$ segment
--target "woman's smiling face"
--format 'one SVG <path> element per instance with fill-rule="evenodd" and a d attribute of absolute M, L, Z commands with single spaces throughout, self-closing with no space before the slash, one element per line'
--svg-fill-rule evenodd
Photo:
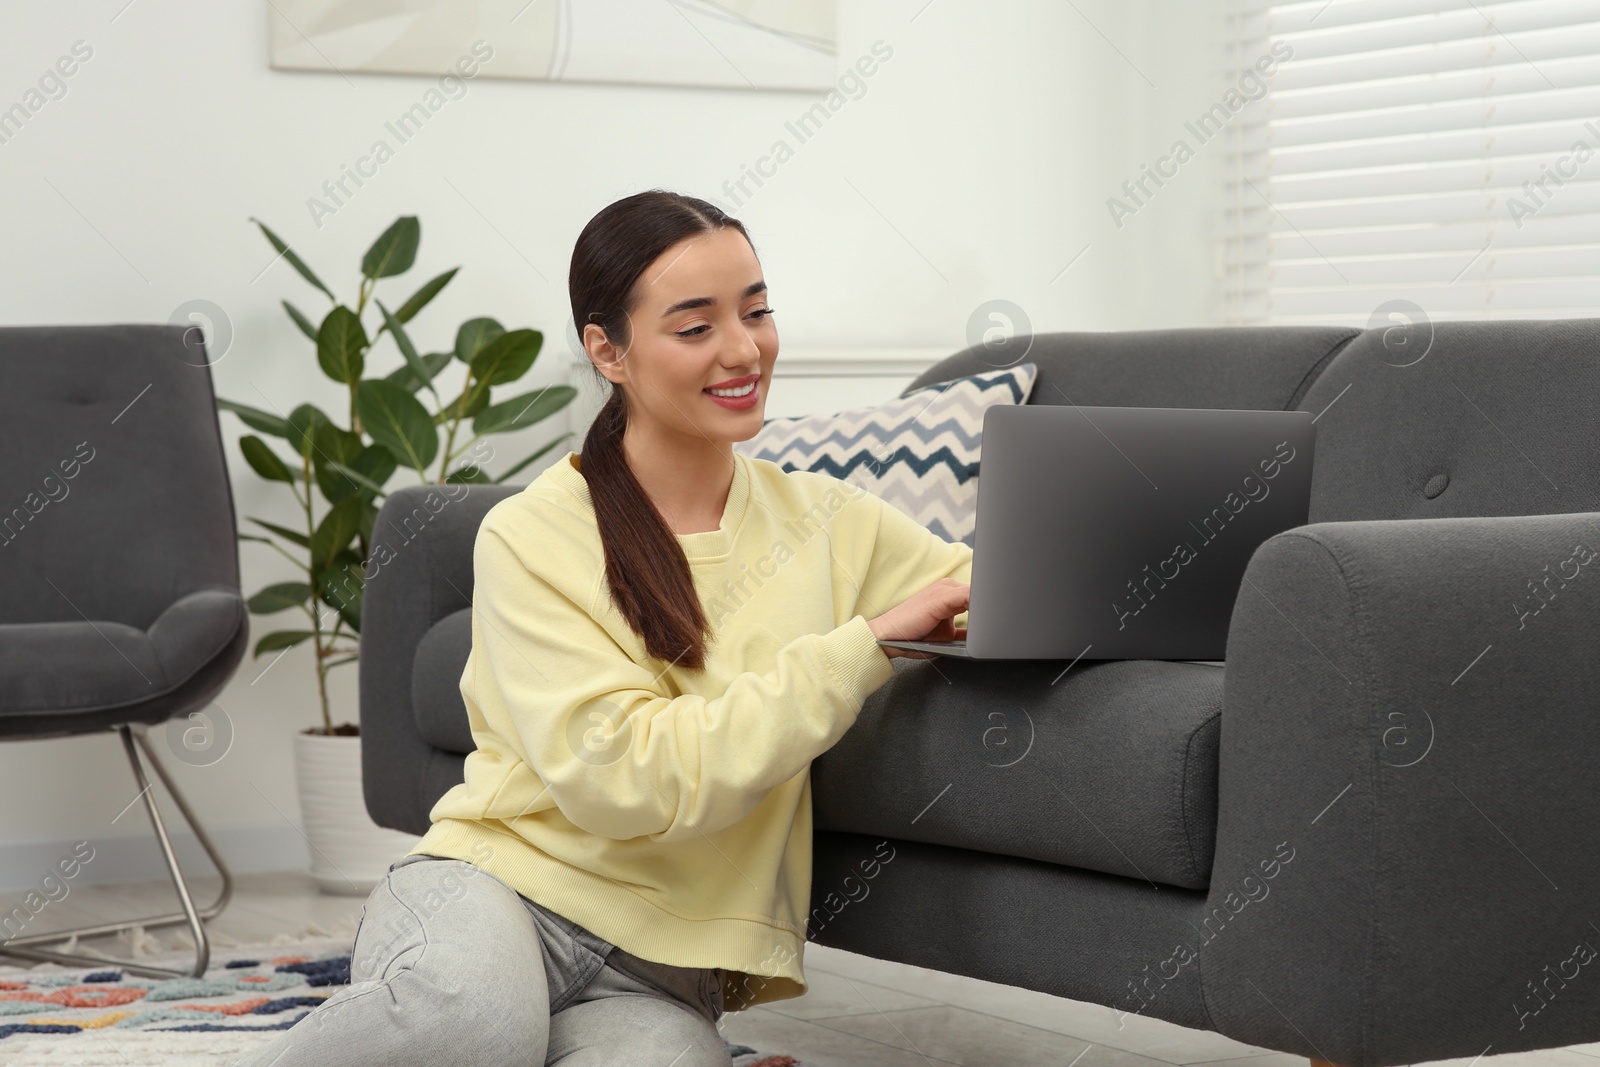
<path fill-rule="evenodd" d="M 635 286 L 638 302 L 629 315 L 631 338 L 626 346 L 612 345 L 598 325 L 585 326 L 585 346 L 606 379 L 627 389 L 630 425 L 645 431 L 646 439 L 675 434 L 728 442 L 748 440 L 761 429 L 767 391 L 778 350 L 778 339 L 759 262 L 746 238 L 737 228 L 728 227 L 682 240 L 658 257 L 640 276 Z"/>

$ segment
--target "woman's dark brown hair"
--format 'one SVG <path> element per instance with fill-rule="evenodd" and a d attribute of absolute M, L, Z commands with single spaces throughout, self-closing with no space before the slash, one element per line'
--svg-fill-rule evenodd
<path fill-rule="evenodd" d="M 622 443 L 629 412 L 626 393 L 595 370 L 603 387 L 611 386 L 611 393 L 586 433 L 580 455 L 580 469 L 589 489 L 604 550 L 606 574 L 614 604 L 644 641 L 649 656 L 696 670 L 703 669 L 709 629 L 683 549 L 625 460 Z M 625 351 L 631 341 L 628 315 L 640 298 L 635 284 L 648 266 L 679 241 L 732 226 L 749 240 L 743 224 L 707 201 L 657 188 L 629 196 L 606 206 L 588 222 L 576 241 L 569 272 L 569 291 L 575 327 L 581 341 L 586 323 L 600 325 L 610 342 Z"/>

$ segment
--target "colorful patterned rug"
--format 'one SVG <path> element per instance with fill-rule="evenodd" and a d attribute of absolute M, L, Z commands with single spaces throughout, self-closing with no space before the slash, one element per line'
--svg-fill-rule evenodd
<path fill-rule="evenodd" d="M 51 963 L 0 965 L 0 1065 L 114 1067 L 223 1067 L 269 1040 L 349 983 L 350 938 L 292 939 L 280 936 L 280 944 L 213 947 L 212 963 L 203 978 L 150 978 L 129 973 L 118 967 L 70 968 Z M 764 1055 L 744 1045 L 728 1042 L 735 1067 L 804 1067 L 786 1055 Z M 141 961 L 177 969 L 193 962 L 191 954 L 137 956 Z"/>

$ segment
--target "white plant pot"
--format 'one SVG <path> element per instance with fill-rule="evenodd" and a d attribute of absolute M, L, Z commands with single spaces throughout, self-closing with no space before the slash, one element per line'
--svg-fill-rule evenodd
<path fill-rule="evenodd" d="M 295 770 L 304 832 L 309 841 L 311 857 L 309 873 L 325 893 L 366 896 L 383 879 L 389 865 L 406 854 L 420 840 L 418 836 L 381 827 L 373 822 L 366 809 L 362 786 L 360 737 L 296 733 L 294 739 Z"/>

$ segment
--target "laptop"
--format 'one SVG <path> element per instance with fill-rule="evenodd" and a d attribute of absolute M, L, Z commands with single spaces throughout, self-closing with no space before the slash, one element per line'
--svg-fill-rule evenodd
<path fill-rule="evenodd" d="M 1308 521 L 1315 427 L 1310 412 L 1294 411 L 1003 404 L 985 410 L 966 638 L 958 641 L 879 640 L 880 645 L 970 659 L 1166 659 L 1220 664 L 1224 660 L 1228 625 L 1250 555 L 1269 537 Z"/>

